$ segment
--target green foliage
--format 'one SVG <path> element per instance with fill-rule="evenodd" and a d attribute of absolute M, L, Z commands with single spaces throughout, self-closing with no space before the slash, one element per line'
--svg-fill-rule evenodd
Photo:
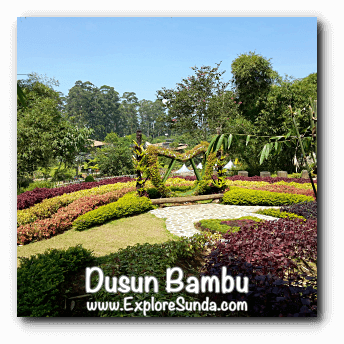
<path fill-rule="evenodd" d="M 293 159 L 295 155 L 299 158 L 301 154 L 300 149 L 297 150 L 295 145 L 284 145 L 277 143 L 262 150 L 268 138 L 274 136 L 287 135 L 293 125 L 288 106 L 302 110 L 295 118 L 302 135 L 310 123 L 308 112 L 309 98 L 315 99 L 317 95 L 317 74 L 314 73 L 303 79 L 282 78 L 273 70 L 270 61 L 258 54 L 251 52 L 240 55 L 232 64 L 233 83 L 237 101 L 243 102 L 238 109 L 238 116 L 228 119 L 232 123 L 245 120 L 250 122 L 245 124 L 244 128 L 251 128 L 245 132 L 252 135 L 253 143 L 245 145 L 243 141 L 248 137 L 242 136 L 240 145 L 232 145 L 233 149 L 237 149 L 236 156 L 247 164 L 246 170 L 252 175 L 258 174 L 260 170 L 274 171 L 283 170 L 290 173 L 294 171 Z M 223 131 L 234 134 L 242 134 L 236 131 L 238 127 L 232 124 Z M 276 148 L 281 153 L 272 157 L 267 154 Z M 262 152 L 266 158 L 264 162 L 258 160 Z"/>
<path fill-rule="evenodd" d="M 207 219 L 199 221 L 196 225 L 196 228 L 198 228 L 202 230 L 208 230 L 212 233 L 216 233 L 218 232 L 222 234 L 229 232 L 232 233 L 237 232 L 242 229 L 241 228 L 240 226 L 237 226 L 237 222 L 243 220 L 249 220 L 257 222 L 265 221 L 256 217 L 249 216 L 245 216 L 237 219 Z M 233 222 L 233 225 L 227 224 L 221 224 L 221 222 L 223 222 L 226 221 Z"/>
<path fill-rule="evenodd" d="M 161 100 L 152 101 L 143 99 L 138 102 L 138 116 L 140 124 L 140 128 L 145 135 L 149 137 L 149 141 L 155 137 L 160 135 L 166 133 L 166 127 L 165 123 L 158 121 L 159 116 L 164 116 L 165 108 Z"/>
<path fill-rule="evenodd" d="M 89 172 L 89 170 L 93 171 L 94 172 L 98 172 L 99 170 L 98 159 L 95 157 L 93 152 L 91 152 L 88 156 L 86 155 L 84 164 L 83 165 L 81 170 Z"/>
<path fill-rule="evenodd" d="M 29 187 L 30 184 L 33 183 L 33 179 L 26 175 L 27 176 L 21 176 L 17 175 L 17 194 L 19 194 L 25 191 L 25 188 Z"/>
<path fill-rule="evenodd" d="M 85 179 L 85 182 L 94 182 L 95 180 L 93 176 L 92 175 L 88 175 Z"/>
<path fill-rule="evenodd" d="M 260 111 L 264 106 L 264 102 L 267 95 L 277 76 L 277 73 L 273 71 L 270 61 L 260 55 L 253 52 L 250 52 L 239 55 L 231 64 L 232 69 L 233 79 L 237 96 L 244 105 L 240 107 L 242 116 L 254 123 Z"/>
<path fill-rule="evenodd" d="M 145 171 L 149 176 L 153 184 L 157 189 L 160 194 L 165 197 L 167 197 L 170 193 L 170 189 L 166 186 L 161 177 L 160 174 L 158 163 L 158 152 L 156 147 L 151 145 L 147 147 L 146 153 L 143 158 L 142 163 L 145 164 Z"/>
<path fill-rule="evenodd" d="M 287 212 L 281 212 L 280 209 L 263 209 L 265 210 L 260 210 L 256 211 L 257 214 L 261 214 L 279 218 L 293 219 L 297 218 L 306 220 L 305 219 L 305 218 L 296 214 Z"/>
<path fill-rule="evenodd" d="M 72 247 L 65 250 L 50 249 L 43 253 L 29 258 L 20 257 L 20 266 L 17 270 L 17 317 L 54 317 L 62 315 L 65 301 L 64 297 L 68 287 L 66 283 L 69 277 L 92 262 L 94 258 L 91 251 L 85 249 L 80 246 Z"/>
<path fill-rule="evenodd" d="M 28 77 L 30 79 L 18 82 L 27 100 L 27 106 L 23 107 L 20 101 L 17 104 L 17 167 L 18 179 L 22 178 L 27 175 L 30 175 L 40 167 L 48 167 L 52 161 L 57 160 L 66 164 L 72 164 L 77 153 L 84 147 L 91 132 L 88 128 L 79 129 L 70 125 L 64 118 L 61 113 L 62 100 L 58 92 L 49 86 L 40 82 L 35 78 Z"/>
<path fill-rule="evenodd" d="M 151 188 L 147 188 L 146 190 L 149 198 L 152 199 L 160 198 L 161 196 L 161 195 L 157 188 L 155 187 Z"/>
<path fill-rule="evenodd" d="M 53 188 L 55 187 L 55 183 L 51 181 L 37 181 L 29 184 L 26 188 L 22 188 L 19 190 L 18 190 L 17 194 L 20 194 L 27 191 L 31 191 L 35 189 L 36 188 Z"/>
<path fill-rule="evenodd" d="M 214 187 L 213 178 L 212 180 L 213 170 L 214 166 L 217 160 L 216 158 L 216 154 L 214 153 L 210 153 L 207 157 L 205 167 L 204 165 L 205 161 L 203 164 L 203 173 L 202 178 L 201 180 L 197 182 L 197 186 L 196 193 L 200 195 L 209 193 Z"/>
<path fill-rule="evenodd" d="M 64 181 L 73 179 L 73 177 L 75 174 L 75 170 L 71 168 L 68 168 L 64 165 L 60 164 L 59 166 L 56 166 L 52 168 L 50 174 L 52 178 L 51 180 L 54 182 L 57 181 Z"/>
<path fill-rule="evenodd" d="M 116 133 L 121 136 L 133 134 L 138 127 L 139 127 L 137 111 L 138 103 L 138 99 L 134 92 L 124 92 L 121 98 L 121 103 L 119 108 L 120 114 L 120 121 L 116 127 Z"/>
<path fill-rule="evenodd" d="M 191 67 L 195 74 L 184 79 L 176 85 L 176 89 L 170 89 L 162 88 L 162 90 L 157 91 L 158 99 L 165 101 L 166 108 L 168 109 L 168 113 L 160 117 L 160 122 L 166 123 L 171 130 L 179 134 L 183 134 L 188 132 L 198 140 L 196 144 L 203 140 L 207 140 L 209 133 L 209 128 L 214 129 L 217 125 L 221 116 L 218 110 L 218 104 L 212 99 L 224 94 L 229 82 L 223 82 L 221 78 L 225 71 L 219 72 L 221 62 L 214 67 L 207 66 L 197 67 Z M 223 122 L 223 117 L 220 121 Z"/>
<path fill-rule="evenodd" d="M 133 276 L 138 277 L 153 276 L 158 279 L 159 290 L 157 294 L 151 288 L 149 292 L 139 294 L 131 291 L 125 294 L 125 297 L 132 297 L 136 300 L 150 302 L 153 296 L 156 302 L 175 302 L 177 298 L 181 296 L 187 301 L 200 301 L 199 296 L 182 291 L 177 293 L 169 293 L 165 290 L 166 282 L 166 269 L 173 267 L 182 267 L 184 274 L 183 280 L 185 284 L 188 275 L 198 275 L 198 261 L 204 249 L 206 243 L 212 240 L 209 233 L 202 233 L 189 238 L 179 238 L 174 241 L 170 241 L 160 244 L 148 245 L 150 244 L 140 244 L 122 249 L 117 252 L 98 259 L 98 265 L 103 271 L 105 276 Z M 142 310 L 135 311 L 113 310 L 108 309 L 104 311 L 98 311 L 92 314 L 92 316 L 108 317 L 142 317 L 146 315 L 154 317 L 168 317 L 181 316 L 186 317 L 207 316 L 207 313 L 203 311 L 174 311 L 170 310 L 152 311 L 144 314 Z M 118 293 L 108 293 L 104 287 L 99 291 L 93 294 L 92 302 L 123 302 L 123 294 Z M 96 273 L 92 279 L 91 285 L 95 285 L 99 279 Z"/>
<path fill-rule="evenodd" d="M 110 220 L 123 217 L 142 213 L 147 211 L 153 209 L 152 203 L 148 198 L 144 197 L 139 197 L 133 194 L 127 194 L 115 202 L 107 205 L 102 206 L 79 217 L 74 223 L 76 230 L 84 230 L 95 225 L 100 225 Z"/>
<path fill-rule="evenodd" d="M 133 153 L 128 138 L 124 138 L 118 137 L 117 133 L 111 132 L 105 138 L 104 142 L 109 144 L 97 151 L 95 155 L 100 173 L 104 175 L 116 176 L 134 174 L 134 166 L 132 157 Z"/>
<path fill-rule="evenodd" d="M 79 80 L 75 82 L 75 85 L 70 89 L 68 94 L 65 99 L 66 104 L 64 109 L 66 117 L 76 126 L 81 127 L 86 126 L 93 129 L 92 139 L 98 140 L 102 141 L 106 136 L 109 133 L 115 130 L 120 126 L 124 126 L 123 119 L 121 116 L 119 109 L 120 104 L 119 102 L 120 98 L 118 92 L 112 87 L 105 85 L 98 88 L 89 81 L 83 82 Z"/>
<path fill-rule="evenodd" d="M 288 205 L 296 203 L 305 202 L 310 202 L 314 201 L 313 197 L 303 195 L 293 194 L 281 193 L 266 191 L 246 189 L 235 187 L 231 187 L 230 191 L 226 192 L 223 197 L 223 204 L 242 205 L 268 205 L 273 206 Z"/>

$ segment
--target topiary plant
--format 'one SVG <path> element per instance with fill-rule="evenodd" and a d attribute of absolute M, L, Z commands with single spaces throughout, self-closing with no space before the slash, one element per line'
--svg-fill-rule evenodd
<path fill-rule="evenodd" d="M 94 182 L 95 180 L 93 176 L 92 175 L 88 175 L 85 179 L 85 182 Z"/>

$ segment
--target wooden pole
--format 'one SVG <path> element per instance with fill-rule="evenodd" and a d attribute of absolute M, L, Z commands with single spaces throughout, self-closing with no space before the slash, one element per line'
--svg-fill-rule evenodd
<path fill-rule="evenodd" d="M 137 191 L 139 196 L 143 196 L 143 193 L 142 188 L 144 188 L 142 174 L 142 173 L 139 169 L 135 172 L 137 173 L 136 188 Z M 142 136 L 142 132 L 139 128 L 136 133 L 136 138 L 137 146 L 135 147 L 141 154 L 142 152 L 141 146 Z M 138 154 L 136 154 L 136 158 L 138 163 L 140 163 L 142 156 Z"/>

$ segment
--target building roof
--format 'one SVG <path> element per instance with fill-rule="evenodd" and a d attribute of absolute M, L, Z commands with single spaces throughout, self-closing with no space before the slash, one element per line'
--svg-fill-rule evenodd
<path fill-rule="evenodd" d="M 107 143 L 99 141 L 94 140 L 90 140 L 88 141 L 92 141 L 92 147 L 100 147 L 106 145 Z"/>
<path fill-rule="evenodd" d="M 187 148 L 189 146 L 186 144 L 184 145 L 180 145 L 176 148 L 174 149 L 177 150 L 183 150 Z"/>

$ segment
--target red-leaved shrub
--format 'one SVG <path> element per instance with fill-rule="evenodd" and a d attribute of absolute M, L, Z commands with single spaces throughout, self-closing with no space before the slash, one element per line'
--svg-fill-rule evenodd
<path fill-rule="evenodd" d="M 17 243 L 22 245 L 30 243 L 32 241 L 37 241 L 50 238 L 51 237 L 64 232 L 72 227 L 74 221 L 80 216 L 103 205 L 114 202 L 127 193 L 136 189 L 133 187 L 131 188 L 127 188 L 111 192 L 101 195 L 88 196 L 78 199 L 67 206 L 59 209 L 51 218 L 36 221 L 32 223 L 21 226 L 17 228 Z"/>
<path fill-rule="evenodd" d="M 239 186 L 242 188 L 246 188 L 256 190 L 261 190 L 273 192 L 283 193 L 296 194 L 300 194 L 313 197 L 315 200 L 315 196 L 313 190 L 302 189 L 292 186 L 284 185 L 268 184 L 270 185 L 258 186 Z"/>
<path fill-rule="evenodd" d="M 262 181 L 267 182 L 271 184 L 276 183 L 281 181 L 288 182 L 294 182 L 302 184 L 306 183 L 310 183 L 310 179 L 306 178 L 300 178 L 270 177 L 265 177 L 255 176 L 249 177 L 234 175 L 236 176 L 226 177 L 227 180 L 231 180 L 236 181 L 236 180 L 247 181 Z M 197 180 L 195 176 L 174 176 L 171 178 L 183 178 L 183 179 L 192 181 Z M 314 181 L 315 185 L 318 181 Z M 216 179 L 218 178 L 214 177 L 212 178 Z"/>
<path fill-rule="evenodd" d="M 94 187 L 111 184 L 115 184 L 119 182 L 123 183 L 135 180 L 134 178 L 124 177 L 119 177 L 115 178 L 102 180 L 98 182 L 85 182 L 77 184 L 73 184 L 68 186 L 63 187 L 51 188 L 37 188 L 31 191 L 25 192 L 17 196 L 17 210 L 25 209 L 30 207 L 37 203 L 39 203 L 46 199 L 61 195 L 70 193 L 81 190 L 94 188 Z"/>
<path fill-rule="evenodd" d="M 205 272 L 201 275 L 221 277 L 221 267 L 227 267 L 227 275 L 245 277 L 249 277 L 249 292 L 244 294 L 234 291 L 229 294 L 214 294 L 208 295 L 215 302 L 246 301 L 249 306 L 245 316 L 285 317 L 294 317 L 317 316 L 317 282 L 315 276 L 308 276 L 297 269 L 297 263 L 303 260 L 308 263 L 317 261 L 317 220 L 309 220 L 305 222 L 297 219 L 291 220 L 280 219 L 276 221 L 267 221 L 251 226 L 244 227 L 238 232 L 224 235 L 225 242 L 219 241 L 206 259 Z"/>

